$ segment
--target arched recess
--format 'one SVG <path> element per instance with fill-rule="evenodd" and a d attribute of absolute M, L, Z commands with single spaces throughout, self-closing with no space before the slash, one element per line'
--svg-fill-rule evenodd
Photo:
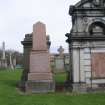
<path fill-rule="evenodd" d="M 90 22 L 89 23 L 87 27 L 86 32 L 87 32 L 91 35 L 95 34 L 100 35 L 105 35 L 105 20 L 101 19 L 95 19 Z"/>

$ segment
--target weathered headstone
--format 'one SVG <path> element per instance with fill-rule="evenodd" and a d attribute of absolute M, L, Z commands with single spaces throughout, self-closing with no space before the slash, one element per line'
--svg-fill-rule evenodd
<path fill-rule="evenodd" d="M 64 65 L 64 58 L 59 57 L 55 57 L 55 66 L 56 72 L 64 72 L 64 68 L 65 70 Z"/>
<path fill-rule="evenodd" d="M 53 71 L 53 72 L 57 73 L 55 72 L 60 72 L 58 73 L 68 71 L 69 65 L 69 60 L 70 56 L 69 58 L 69 53 L 63 53 L 63 56 L 61 56 L 58 54 L 57 54 L 53 53 L 55 54 L 50 54 L 51 61 L 50 59 L 52 69 Z"/>
<path fill-rule="evenodd" d="M 50 59 L 48 50 L 46 42 L 47 42 L 46 39 L 46 29 L 45 24 L 41 23 L 42 22 L 37 22 L 37 23 L 33 25 L 33 29 L 32 42 L 32 48 L 29 56 L 29 70 L 27 70 L 28 74 L 26 73 L 28 75 L 24 75 L 27 76 L 25 80 L 25 87 L 26 91 L 33 92 L 33 93 L 42 92 L 53 92 L 54 90 L 54 85 L 53 76 L 51 72 L 50 65 Z"/>
<path fill-rule="evenodd" d="M 60 53 L 56 55 L 58 56 L 56 56 L 54 57 L 55 63 L 55 68 L 56 72 L 64 72 L 64 68 L 65 70 L 64 65 L 65 67 L 64 60 L 64 50 L 62 46 L 60 46 L 57 51 Z"/>

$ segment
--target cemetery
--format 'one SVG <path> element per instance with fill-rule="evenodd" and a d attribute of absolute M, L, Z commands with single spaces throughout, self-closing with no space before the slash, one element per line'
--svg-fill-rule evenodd
<path fill-rule="evenodd" d="M 65 52 L 65 48 L 62 44 L 56 49 L 56 53 L 51 53 L 51 47 L 53 42 L 47 30 L 48 28 L 44 22 L 40 21 L 35 22 L 31 26 L 33 31 L 29 33 L 25 33 L 23 40 L 20 40 L 21 45 L 23 48 L 23 53 L 13 50 L 8 50 L 6 47 L 6 42 L 3 41 L 0 50 L 0 105 L 104 105 L 105 103 L 105 28 L 105 0 L 81 0 L 74 5 L 70 5 L 69 10 L 69 15 L 71 16 L 71 20 L 72 25 L 69 31 L 64 35 L 66 40 L 65 41 L 68 45 L 68 51 L 70 52 Z"/>
<path fill-rule="evenodd" d="M 23 54 L 17 51 L 10 49 L 6 49 L 5 46 L 5 42 L 2 42 L 2 48 L 0 50 L 0 70 L 4 69 L 5 70 L 9 69 L 14 70 L 16 68 L 18 67 L 16 66 L 20 66 L 20 68 L 22 68 L 22 64 Z"/>

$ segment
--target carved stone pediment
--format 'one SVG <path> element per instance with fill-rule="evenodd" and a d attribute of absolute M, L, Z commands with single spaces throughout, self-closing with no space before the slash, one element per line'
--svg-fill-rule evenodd
<path fill-rule="evenodd" d="M 86 7 L 87 8 L 93 8 L 97 7 L 95 8 L 99 7 L 103 7 L 105 3 L 105 0 L 82 0 L 78 2 L 75 6 L 77 8 L 85 7 L 84 8 Z"/>
<path fill-rule="evenodd" d="M 105 40 L 105 7 L 104 3 L 105 5 L 105 0 L 80 0 L 80 2 L 79 2 L 75 5 L 70 6 L 69 13 L 72 17 L 72 27 L 70 35 L 72 36 L 68 39 L 70 40 L 71 37 L 71 39 L 72 40 L 77 40 L 81 41 L 82 39 L 82 41 L 91 40 Z"/>
<path fill-rule="evenodd" d="M 105 0 L 80 0 L 77 4 L 70 6 L 69 14 L 71 15 L 76 11 L 80 11 L 78 12 L 83 11 L 81 12 L 86 11 L 90 11 L 90 10 L 94 11 L 94 12 L 98 10 L 104 12 L 105 12 Z M 93 13 L 92 12 L 92 14 L 93 14 Z"/>
<path fill-rule="evenodd" d="M 93 0 L 93 4 L 96 6 L 100 6 L 101 4 L 100 0 Z"/>

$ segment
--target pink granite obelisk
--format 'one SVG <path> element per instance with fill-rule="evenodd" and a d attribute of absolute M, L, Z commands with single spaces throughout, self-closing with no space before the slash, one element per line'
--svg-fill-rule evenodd
<path fill-rule="evenodd" d="M 49 92 L 54 91 L 54 86 L 53 77 L 50 66 L 50 60 L 49 53 L 47 48 L 46 39 L 46 28 L 45 24 L 41 23 L 42 22 L 37 22 L 37 23 L 33 25 L 33 35 L 32 42 L 33 40 L 32 50 L 30 54 L 30 69 L 28 75 L 28 80 L 27 89 L 33 92 Z"/>

